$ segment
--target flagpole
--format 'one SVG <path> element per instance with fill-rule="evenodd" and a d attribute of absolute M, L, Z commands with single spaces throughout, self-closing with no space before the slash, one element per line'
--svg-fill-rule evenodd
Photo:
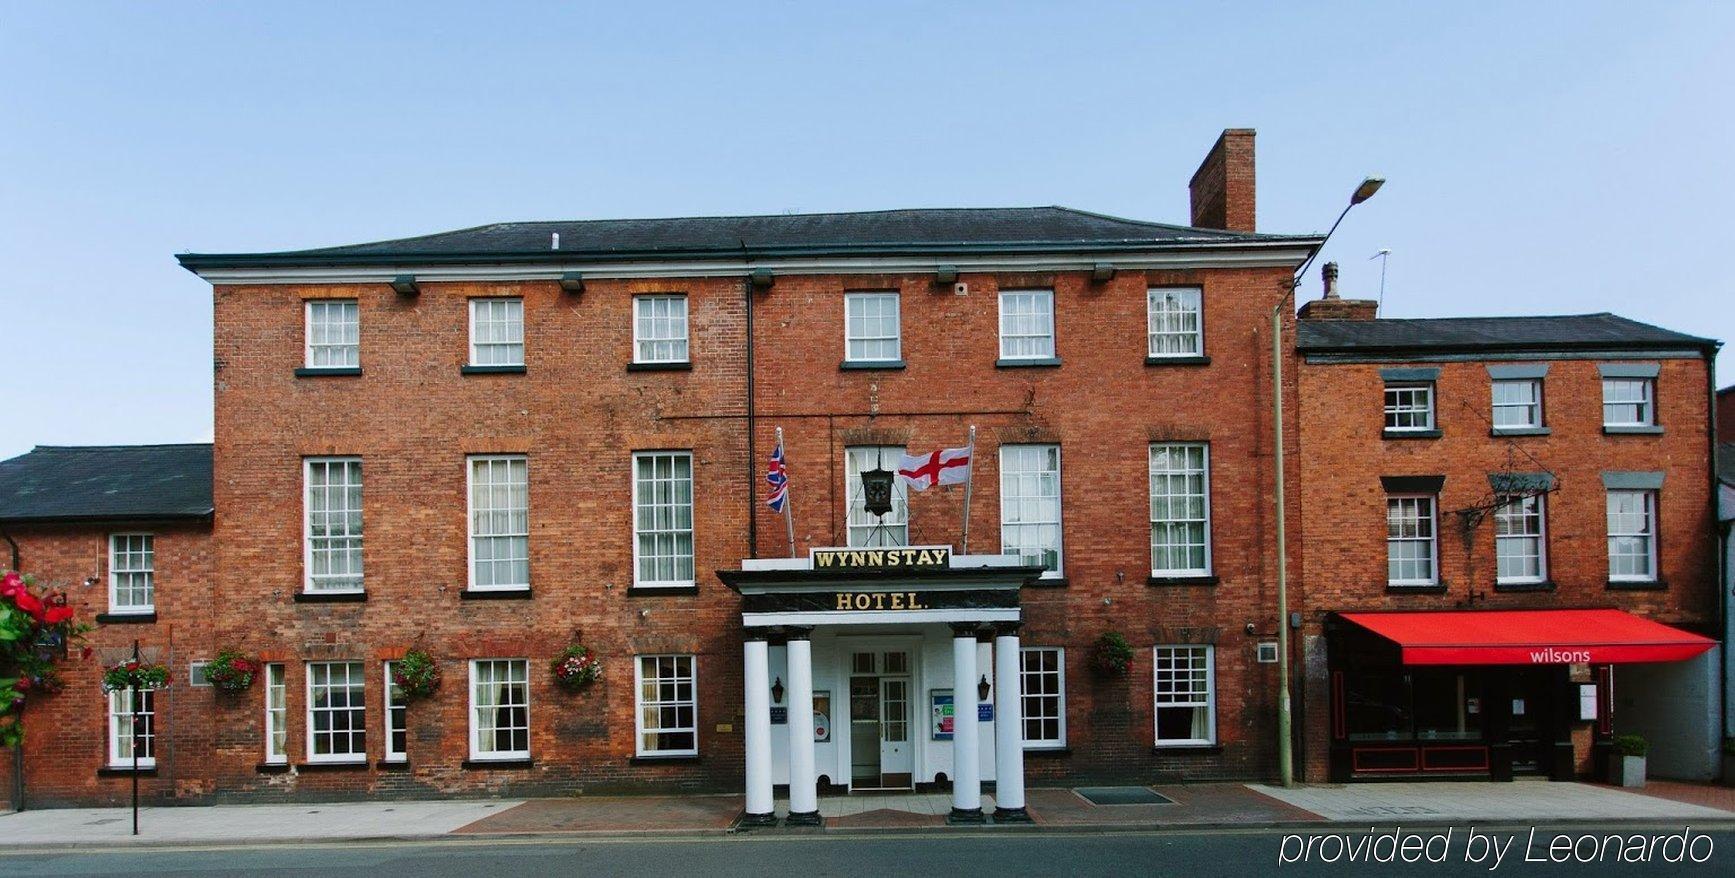
<path fill-rule="evenodd" d="M 967 470 L 964 496 L 962 546 L 960 554 L 968 555 L 968 547 L 970 514 L 975 458 L 975 446 L 976 428 L 972 424 L 969 428 L 968 451 L 969 461 Z M 939 479 L 936 473 L 936 481 Z"/>
<path fill-rule="evenodd" d="M 792 500 L 788 486 L 787 473 L 788 461 L 787 452 L 785 448 L 782 427 L 777 427 L 776 432 L 777 447 L 784 456 L 785 478 L 783 512 L 785 519 L 789 553 L 790 558 L 796 558 L 796 552 L 792 513 Z"/>

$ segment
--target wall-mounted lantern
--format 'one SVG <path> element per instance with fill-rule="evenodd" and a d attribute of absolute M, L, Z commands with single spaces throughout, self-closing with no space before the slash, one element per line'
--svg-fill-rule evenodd
<path fill-rule="evenodd" d="M 779 675 L 774 681 L 771 687 L 771 693 L 774 704 L 781 704 L 785 693 L 785 688 Z"/>

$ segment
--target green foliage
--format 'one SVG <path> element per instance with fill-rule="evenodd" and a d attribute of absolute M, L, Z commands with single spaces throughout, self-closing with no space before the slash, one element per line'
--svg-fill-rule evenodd
<path fill-rule="evenodd" d="M 72 609 L 64 592 L 38 589 L 33 579 L 11 571 L 0 574 L 0 747 L 19 746 L 23 737 L 22 714 L 28 698 L 51 694 L 63 687 L 54 662 L 65 657 L 70 644 L 80 640 L 89 627 L 74 620 Z"/>
<path fill-rule="evenodd" d="M 578 691 L 586 688 L 600 678 L 602 671 L 600 660 L 586 647 L 579 645 L 572 645 L 565 648 L 550 664 L 550 669 L 557 685 L 568 691 Z"/>
<path fill-rule="evenodd" d="M 1099 675 L 1114 677 L 1124 676 L 1130 672 L 1134 657 L 1133 649 L 1125 637 L 1117 631 L 1108 631 L 1099 637 L 1094 644 L 1092 658 L 1092 666 Z"/>
<path fill-rule="evenodd" d="M 1648 751 L 1648 742 L 1643 736 L 1635 734 L 1624 734 L 1614 736 L 1612 743 L 1614 749 L 1617 754 L 1623 756 L 1644 757 Z"/>
<path fill-rule="evenodd" d="M 170 676 L 168 669 L 162 665 L 145 663 L 133 660 L 129 660 L 106 670 L 103 679 L 103 687 L 105 691 L 112 692 L 134 689 L 158 689 L 166 686 Z"/>
<path fill-rule="evenodd" d="M 438 662 L 425 650 L 413 649 L 393 663 L 393 682 L 406 702 L 428 697 L 438 689 L 441 680 Z"/>
<path fill-rule="evenodd" d="M 217 691 L 231 694 L 243 692 L 250 688 L 262 665 L 256 660 L 232 648 L 226 648 L 219 651 L 214 659 L 206 666 L 206 678 Z"/>

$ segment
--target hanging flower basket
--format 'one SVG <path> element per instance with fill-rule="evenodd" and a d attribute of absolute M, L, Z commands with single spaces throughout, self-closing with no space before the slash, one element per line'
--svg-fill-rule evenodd
<path fill-rule="evenodd" d="M 414 701 L 429 697 L 438 689 L 441 679 L 438 663 L 428 652 L 421 650 L 410 650 L 400 659 L 393 662 L 393 685 L 397 687 L 404 701 Z"/>
<path fill-rule="evenodd" d="M 222 649 L 206 668 L 206 678 L 216 691 L 229 694 L 242 693 L 250 687 L 262 666 L 259 662 L 234 649 Z"/>
<path fill-rule="evenodd" d="M 39 589 L 34 579 L 14 571 L 2 571 L 0 575 L 0 747 L 16 747 L 22 740 L 22 710 L 27 698 L 58 691 L 64 687 L 54 664 L 66 657 L 69 646 L 82 640 L 89 626 L 74 620 L 74 612 L 64 591 Z"/>
<path fill-rule="evenodd" d="M 1100 636 L 1094 644 L 1091 662 L 1093 670 L 1099 675 L 1105 677 L 1124 677 L 1130 672 L 1134 657 L 1133 650 L 1124 636 L 1114 630 Z"/>
<path fill-rule="evenodd" d="M 569 692 L 582 691 L 600 678 L 602 671 L 600 660 L 586 647 L 578 645 L 566 647 L 551 663 L 551 671 L 557 685 Z"/>
<path fill-rule="evenodd" d="M 158 689 L 167 685 L 169 678 L 169 671 L 165 666 L 142 663 L 138 661 L 129 660 L 106 670 L 103 679 L 104 691 L 113 692 L 135 688 L 140 689 Z"/>

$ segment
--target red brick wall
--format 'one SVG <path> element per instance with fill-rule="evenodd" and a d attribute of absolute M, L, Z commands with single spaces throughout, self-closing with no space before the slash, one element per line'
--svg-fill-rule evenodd
<path fill-rule="evenodd" d="M 87 525 L 16 527 L 11 530 L 20 545 L 21 566 L 43 585 L 67 592 L 80 620 L 88 622 L 107 610 L 108 533 L 154 533 L 157 623 L 100 625 L 86 637 L 93 654 L 86 659 L 75 645 L 60 666 L 65 691 L 32 697 L 24 709 L 26 802 L 29 807 L 81 804 L 122 804 L 131 795 L 129 778 L 97 774 L 107 761 L 107 700 L 101 689 L 102 669 L 129 657 L 135 637 L 145 659 L 167 665 L 173 674 L 170 687 L 156 696 L 158 773 L 142 778 L 141 795 L 150 801 L 202 796 L 213 790 L 209 756 L 214 736 L 212 690 L 188 686 L 189 662 L 211 658 L 214 611 L 211 599 L 212 552 L 209 528 L 201 524 L 127 524 L 108 527 Z M 0 796 L 12 796 L 12 752 L 0 753 Z"/>
<path fill-rule="evenodd" d="M 1309 544 L 1304 563 L 1306 617 L 1303 635 L 1318 636 L 1327 612 L 1357 610 L 1436 610 L 1462 608 L 1473 590 L 1478 608 L 1618 607 L 1709 634 L 1717 618 L 1716 572 L 1706 430 L 1709 414 L 1704 359 L 1663 359 L 1656 389 L 1662 435 L 1603 435 L 1600 384 L 1596 360 L 1551 361 L 1544 384 L 1545 436 L 1491 437 L 1490 382 L 1485 362 L 1441 363 L 1436 387 L 1438 439 L 1382 440 L 1382 364 L 1301 365 L 1301 537 Z M 1556 590 L 1537 593 L 1502 593 L 1495 590 L 1493 521 L 1490 515 L 1467 534 L 1454 512 L 1492 499 L 1487 475 L 1509 469 L 1522 472 L 1552 471 L 1559 483 L 1545 501 L 1548 571 Z M 1660 573 L 1667 590 L 1637 591 L 1608 588 L 1604 470 L 1665 471 L 1660 500 Z M 1446 586 L 1444 594 L 1386 591 L 1385 499 L 1381 475 L 1445 475 L 1438 503 L 1440 577 Z M 1309 778 L 1323 779 L 1328 731 L 1323 664 L 1309 675 L 1306 706 Z"/>

